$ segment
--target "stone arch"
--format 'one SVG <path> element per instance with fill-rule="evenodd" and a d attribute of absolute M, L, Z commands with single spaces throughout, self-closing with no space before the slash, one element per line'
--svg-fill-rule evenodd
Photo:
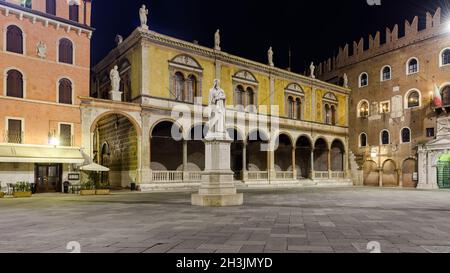
<path fill-rule="evenodd" d="M 107 167 L 111 170 L 108 174 L 103 174 L 102 177 L 103 182 L 108 182 L 113 187 L 120 187 L 124 188 L 129 186 L 131 182 L 136 182 L 138 178 L 138 174 L 140 158 L 140 145 L 139 141 L 140 133 L 140 127 L 135 122 L 134 118 L 126 114 L 114 111 L 110 111 L 102 114 L 96 118 L 91 126 L 94 159 L 99 164 L 103 164 L 107 163 Z M 105 162 L 104 147 L 105 142 L 108 146 L 107 162 Z"/>
<path fill-rule="evenodd" d="M 90 131 L 91 133 L 95 131 L 95 127 L 98 122 L 98 121 L 107 116 L 112 115 L 120 115 L 125 117 L 129 120 L 136 130 L 138 136 L 141 136 L 142 134 L 141 126 L 140 126 L 138 121 L 131 115 L 125 112 L 121 111 L 117 111 L 113 110 L 115 111 L 107 111 L 97 116 L 91 124 L 90 129 Z"/>
<path fill-rule="evenodd" d="M 296 142 L 296 162 L 297 178 L 302 179 L 311 178 L 312 165 L 311 167 L 312 160 L 313 142 L 311 137 L 307 135 L 301 135 Z"/>
<path fill-rule="evenodd" d="M 382 176 L 383 187 L 398 187 L 399 185 L 398 177 L 397 166 L 394 160 L 390 159 L 388 159 L 383 163 L 382 168 L 383 178 Z"/>
<path fill-rule="evenodd" d="M 314 146 L 314 169 L 315 171 L 324 172 L 329 170 L 329 162 L 328 158 L 329 152 L 329 148 L 327 140 L 321 137 L 316 139 Z"/>
<path fill-rule="evenodd" d="M 267 157 L 270 139 L 268 135 L 263 131 L 259 129 L 255 129 L 257 130 L 250 131 L 246 139 L 247 145 L 247 151 L 246 149 L 247 155 L 247 170 L 251 172 L 254 171 L 267 171 L 268 167 Z"/>
<path fill-rule="evenodd" d="M 379 171 L 377 165 L 374 161 L 370 160 L 367 160 L 363 165 L 363 182 L 364 186 L 372 186 L 379 187 Z"/>
<path fill-rule="evenodd" d="M 159 120 L 152 128 L 150 132 L 150 149 L 151 153 L 150 158 L 151 169 L 155 171 L 175 171 L 180 169 L 183 164 L 183 146 L 181 129 L 176 122 L 168 120 Z M 174 136 L 172 132 L 178 130 L 179 135 Z"/>
<path fill-rule="evenodd" d="M 414 180 L 414 173 L 418 174 L 418 162 L 416 158 L 414 158 L 410 157 L 410 158 L 405 159 L 402 164 L 402 183 L 403 187 L 408 188 L 416 188 L 418 183 L 418 181 Z"/>
<path fill-rule="evenodd" d="M 187 166 L 184 166 L 184 171 L 194 171 L 196 172 L 205 170 L 205 145 L 203 141 L 208 131 L 208 126 L 204 123 L 200 123 L 192 126 L 191 128 L 187 138 L 186 137 L 187 152 L 186 150 L 187 156 Z"/>
<path fill-rule="evenodd" d="M 335 139 L 332 143 L 330 152 L 331 160 L 330 165 L 331 163 L 331 170 L 333 171 L 337 171 L 341 172 L 345 171 L 345 159 L 346 151 L 344 143 L 340 140 L 339 139 Z"/>
<path fill-rule="evenodd" d="M 280 132 L 274 139 L 274 162 L 276 171 L 292 171 L 293 169 L 292 154 L 292 150 L 294 146 L 293 139 L 288 133 Z"/>

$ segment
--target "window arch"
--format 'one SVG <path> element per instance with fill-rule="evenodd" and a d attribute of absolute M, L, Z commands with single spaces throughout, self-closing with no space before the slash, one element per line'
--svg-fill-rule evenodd
<path fill-rule="evenodd" d="M 369 82 L 369 77 L 367 73 L 365 72 L 364 72 L 360 74 L 359 79 L 359 87 L 363 87 L 368 86 Z"/>
<path fill-rule="evenodd" d="M 300 98 L 297 98 L 296 101 L 296 105 L 295 103 L 296 109 L 296 117 L 294 117 L 298 120 L 301 120 L 302 118 L 302 102 Z"/>
<path fill-rule="evenodd" d="M 56 0 L 46 0 L 46 13 L 53 15 L 56 15 Z"/>
<path fill-rule="evenodd" d="M 387 81 L 392 79 L 392 68 L 388 65 L 387 65 L 383 67 L 381 71 L 381 81 Z"/>
<path fill-rule="evenodd" d="M 410 143 L 411 141 L 411 130 L 408 128 L 403 128 L 400 133 L 401 133 L 401 143 Z"/>
<path fill-rule="evenodd" d="M 256 106 L 255 99 L 255 93 L 253 89 L 254 88 L 248 87 L 246 91 L 247 93 L 247 103 L 248 111 L 254 113 L 255 111 Z"/>
<path fill-rule="evenodd" d="M 381 145 L 389 145 L 390 143 L 390 134 L 388 130 L 383 130 L 382 132 L 381 130 L 380 137 L 380 141 Z"/>
<path fill-rule="evenodd" d="M 189 75 L 187 81 L 187 93 L 185 99 L 186 102 L 194 103 L 194 98 L 198 97 L 197 88 L 197 78 L 193 75 Z"/>
<path fill-rule="evenodd" d="M 444 87 L 441 92 L 442 98 L 442 100 L 443 106 L 447 107 L 450 106 L 450 85 L 448 85 Z"/>
<path fill-rule="evenodd" d="M 24 37 L 23 32 L 18 26 L 14 25 L 11 25 L 7 27 L 6 34 L 6 50 L 10 52 L 21 54 L 24 54 Z"/>
<path fill-rule="evenodd" d="M 325 124 L 331 125 L 331 109 L 329 104 L 325 104 L 324 110 L 325 120 L 324 119 Z"/>
<path fill-rule="evenodd" d="M 65 78 L 64 78 L 60 80 L 58 84 L 58 102 L 62 104 L 72 104 L 73 102 L 72 98 L 73 90 L 72 83 L 69 79 Z"/>
<path fill-rule="evenodd" d="M 185 80 L 184 75 L 180 72 L 176 72 L 175 75 L 174 79 L 175 93 L 175 100 L 177 101 L 181 101 L 183 100 L 184 92 Z"/>
<path fill-rule="evenodd" d="M 359 139 L 359 147 L 367 147 L 367 134 L 365 133 L 361 133 Z"/>
<path fill-rule="evenodd" d="M 362 117 L 364 118 L 369 116 L 370 106 L 369 107 L 369 102 L 366 100 L 362 100 L 364 101 L 359 102 L 357 112 L 358 113 L 358 117 Z"/>
<path fill-rule="evenodd" d="M 407 75 L 415 74 L 419 72 L 419 62 L 417 58 L 414 57 L 408 60 L 406 69 L 407 71 Z"/>
<path fill-rule="evenodd" d="M 69 64 L 73 64 L 73 59 L 74 61 L 73 54 L 74 56 L 73 44 L 70 40 L 66 38 L 63 38 L 59 40 L 58 52 L 59 56 L 59 62 Z"/>
<path fill-rule="evenodd" d="M 444 48 L 440 53 L 440 66 L 443 66 L 450 65 L 450 48 Z"/>
<path fill-rule="evenodd" d="M 288 98 L 287 107 L 288 105 L 287 110 L 288 119 L 289 118 L 294 118 L 294 100 L 292 96 L 289 96 Z"/>
<path fill-rule="evenodd" d="M 405 97 L 405 104 L 407 109 L 409 109 L 419 107 L 421 106 L 421 95 L 420 91 L 416 89 L 411 89 L 413 90 L 408 91 Z"/>
<path fill-rule="evenodd" d="M 6 96 L 19 98 L 23 98 L 24 96 L 24 83 L 23 74 L 19 71 L 15 69 L 10 69 L 6 74 Z"/>

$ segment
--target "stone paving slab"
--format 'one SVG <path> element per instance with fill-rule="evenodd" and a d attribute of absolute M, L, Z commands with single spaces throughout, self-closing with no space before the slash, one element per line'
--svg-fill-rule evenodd
<path fill-rule="evenodd" d="M 18 252 L 65 253 L 67 243 L 74 240 L 80 243 L 82 252 L 133 253 L 306 253 L 314 252 L 368 253 L 367 244 L 373 241 L 379 242 L 382 252 L 393 253 L 450 253 L 450 191 L 428 191 L 368 188 L 300 188 L 294 189 L 260 190 L 245 190 L 245 206 L 221 208 L 199 208 L 190 205 L 190 195 L 185 193 L 129 193 L 119 192 L 109 196 L 84 197 L 69 195 L 36 195 L 28 199 L 0 199 L 0 253 Z"/>

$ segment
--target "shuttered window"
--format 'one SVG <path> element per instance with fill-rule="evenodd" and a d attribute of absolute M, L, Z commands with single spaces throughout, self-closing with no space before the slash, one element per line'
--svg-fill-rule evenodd
<path fill-rule="evenodd" d="M 72 126 L 69 124 L 60 124 L 60 145 L 63 146 L 72 146 Z"/>
<path fill-rule="evenodd" d="M 7 27 L 7 51 L 16 53 L 21 54 L 23 54 L 23 35 L 22 30 L 18 27 L 14 25 L 12 25 Z"/>
<path fill-rule="evenodd" d="M 56 0 L 46 0 L 46 13 L 53 15 L 56 15 Z"/>
<path fill-rule="evenodd" d="M 71 41 L 67 39 L 63 38 L 65 39 L 61 39 L 59 43 L 59 62 L 63 63 L 72 64 L 73 64 L 73 45 Z"/>
<path fill-rule="evenodd" d="M 7 96 L 12 97 L 23 98 L 23 76 L 19 71 L 15 70 L 11 70 L 7 72 Z"/>
<path fill-rule="evenodd" d="M 78 22 L 79 20 L 79 5 L 73 4 L 69 6 L 69 18 L 70 20 Z"/>
<path fill-rule="evenodd" d="M 8 128 L 7 135 L 8 137 L 7 142 L 10 143 L 14 143 L 18 144 L 22 143 L 22 120 L 8 119 Z"/>
<path fill-rule="evenodd" d="M 59 103 L 66 104 L 72 104 L 72 84 L 70 80 L 66 79 L 61 79 L 59 82 Z"/>

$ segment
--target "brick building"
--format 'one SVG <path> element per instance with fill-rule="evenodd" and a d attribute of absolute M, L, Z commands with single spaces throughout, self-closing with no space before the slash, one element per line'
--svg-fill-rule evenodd
<path fill-rule="evenodd" d="M 90 58 L 90 40 L 93 30 L 90 26 L 91 0 L 68 1 L 64 0 L 30 0 L 24 1 L 8 0 L 0 2 L 0 72 L 0 133 L 0 180 L 3 186 L 19 181 L 36 182 L 38 192 L 56 191 L 60 190 L 62 181 L 68 180 L 68 174 L 73 168 L 72 164 L 85 162 L 80 152 L 81 138 L 80 96 L 89 96 Z"/>
<path fill-rule="evenodd" d="M 352 51 L 348 44 L 339 49 L 338 55 L 320 64 L 318 68 L 319 78 L 329 82 L 348 86 L 352 91 L 350 96 L 349 139 L 349 146 L 355 157 L 356 162 L 363 171 L 362 179 L 356 179 L 355 183 L 373 186 L 385 186 L 416 187 L 418 182 L 417 150 L 419 146 L 433 140 L 437 134 L 436 121 L 439 116 L 446 116 L 445 106 L 450 106 L 450 28 L 448 22 L 443 22 L 440 8 L 434 14 L 426 13 L 426 20 L 421 25 L 417 16 L 411 22 L 406 21 L 403 30 L 397 24 L 391 29 L 387 28 L 384 36 L 380 32 L 366 40 L 354 41 Z M 435 92 L 443 98 L 444 108 L 435 109 L 433 102 Z M 424 25 L 423 29 L 418 27 Z"/>

